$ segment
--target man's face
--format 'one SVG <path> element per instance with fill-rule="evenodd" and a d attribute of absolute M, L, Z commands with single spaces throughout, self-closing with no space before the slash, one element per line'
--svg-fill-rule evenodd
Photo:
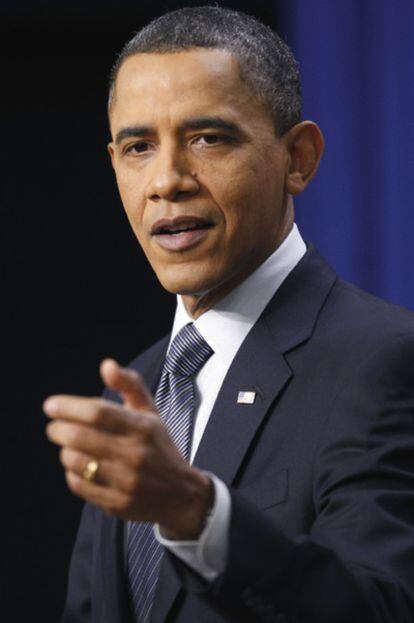
<path fill-rule="evenodd" d="M 238 62 L 225 51 L 196 48 L 189 51 L 164 54 L 140 54 L 127 58 L 119 71 L 110 119 L 113 141 L 109 147 L 122 201 L 134 233 L 161 283 L 168 291 L 194 296 L 225 293 L 250 273 L 280 244 L 285 232 L 285 211 L 287 199 L 285 180 L 289 160 L 284 138 L 277 138 L 270 114 L 240 79 Z"/>

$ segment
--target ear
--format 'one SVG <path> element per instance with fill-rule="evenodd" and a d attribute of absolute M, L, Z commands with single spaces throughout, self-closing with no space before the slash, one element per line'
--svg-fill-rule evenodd
<path fill-rule="evenodd" d="M 109 154 L 111 159 L 112 166 L 114 169 L 114 146 L 113 142 L 109 142 L 107 146 L 107 150 Z"/>
<path fill-rule="evenodd" d="M 302 192 L 306 187 L 317 171 L 324 149 L 324 139 L 321 130 L 314 122 L 308 121 L 303 121 L 290 129 L 284 137 L 289 155 L 290 161 L 286 176 L 286 192 L 292 195 L 296 195 Z"/>

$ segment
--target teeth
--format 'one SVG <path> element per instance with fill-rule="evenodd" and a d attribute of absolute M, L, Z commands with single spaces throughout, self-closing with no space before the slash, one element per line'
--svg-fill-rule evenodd
<path fill-rule="evenodd" d="M 173 233 L 177 233 L 186 231 L 190 231 L 195 229 L 198 227 L 194 226 L 187 226 L 189 227 L 174 228 L 170 230 Z"/>
<path fill-rule="evenodd" d="M 172 227 L 170 228 L 162 228 L 159 233 L 162 234 L 175 234 L 198 229 L 203 228 L 205 228 L 209 225 L 205 224 L 199 224 L 197 225 L 184 226 L 175 228 Z"/>

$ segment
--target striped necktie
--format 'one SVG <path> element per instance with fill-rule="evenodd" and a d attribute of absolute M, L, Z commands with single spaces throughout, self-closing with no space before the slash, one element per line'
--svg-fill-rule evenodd
<path fill-rule="evenodd" d="M 184 326 L 173 340 L 166 358 L 155 398 L 155 403 L 171 437 L 178 449 L 185 458 L 189 456 L 192 434 L 195 399 L 193 378 L 211 355 L 213 351 L 192 323 Z M 135 522 L 130 525 L 127 558 L 129 588 L 135 623 L 149 623 L 163 550 L 153 535 L 153 524 Z"/>

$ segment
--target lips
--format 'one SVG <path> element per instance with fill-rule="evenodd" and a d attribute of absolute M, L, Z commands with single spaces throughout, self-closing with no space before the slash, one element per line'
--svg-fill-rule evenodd
<path fill-rule="evenodd" d="M 156 221 L 151 229 L 151 235 L 175 235 L 183 232 L 209 228 L 213 226 L 212 222 L 204 218 L 191 216 L 182 216 L 171 219 L 167 219 L 167 218 Z"/>
<path fill-rule="evenodd" d="M 194 246 L 206 238 L 210 229 L 214 226 L 213 222 L 207 219 L 200 217 L 190 216 L 186 215 L 170 219 L 161 219 L 155 222 L 151 229 L 151 234 L 158 244 L 163 248 L 170 251 L 183 251 Z"/>

